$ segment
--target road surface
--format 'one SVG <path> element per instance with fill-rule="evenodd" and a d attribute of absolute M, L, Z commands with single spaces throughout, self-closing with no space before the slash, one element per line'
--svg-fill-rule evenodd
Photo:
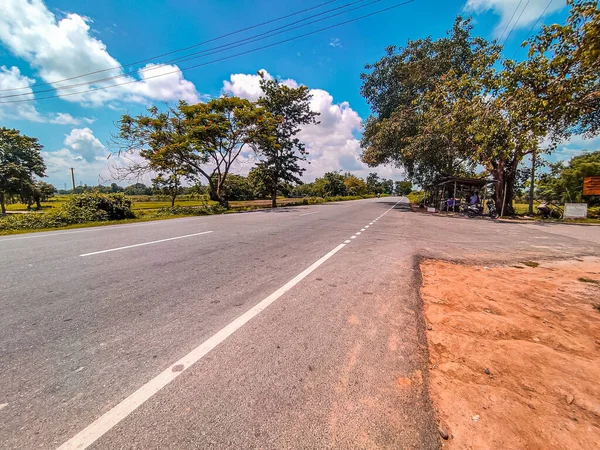
<path fill-rule="evenodd" d="M 6 449 L 46 449 L 323 448 L 440 448 L 435 419 L 428 397 L 427 353 L 419 294 L 418 258 L 429 257 L 491 263 L 511 260 L 569 257 L 600 253 L 599 227 L 542 226 L 437 217 L 411 212 L 403 198 L 385 198 L 244 213 L 2 237 L 0 243 L 0 441 Z"/>

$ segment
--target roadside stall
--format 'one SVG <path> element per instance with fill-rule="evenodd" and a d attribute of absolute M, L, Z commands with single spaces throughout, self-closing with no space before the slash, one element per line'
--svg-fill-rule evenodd
<path fill-rule="evenodd" d="M 458 212 L 465 206 L 470 203 L 485 205 L 485 199 L 490 197 L 494 189 L 495 181 L 483 178 L 473 178 L 448 176 L 439 179 L 434 183 L 424 188 L 425 194 L 423 205 L 429 208 L 434 208 L 436 212 Z"/>

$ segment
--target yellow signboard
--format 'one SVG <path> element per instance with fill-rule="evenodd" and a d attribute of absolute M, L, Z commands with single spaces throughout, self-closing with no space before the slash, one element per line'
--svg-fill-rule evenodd
<path fill-rule="evenodd" d="M 583 196 L 589 196 L 600 195 L 600 176 L 593 177 L 584 177 Z"/>

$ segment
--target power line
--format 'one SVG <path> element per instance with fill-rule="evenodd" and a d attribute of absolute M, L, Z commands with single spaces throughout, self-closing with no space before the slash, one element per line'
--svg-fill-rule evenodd
<path fill-rule="evenodd" d="M 408 0 L 383 9 L 332 25 L 307 33 L 260 47 L 235 54 L 214 60 L 199 64 L 164 73 L 147 77 L 143 80 L 151 79 L 201 67 L 248 54 L 261 50 L 269 48 L 328 30 L 367 18 L 414 2 L 417 0 Z M 139 80 L 130 80 L 130 81 L 97 88 L 93 88 L 77 92 L 42 97 L 36 98 L 6 101 L 1 101 L 0 104 L 29 102 L 36 100 L 42 100 L 62 97 L 74 95 L 79 95 L 90 92 L 109 89 L 115 87 L 139 82 Z"/>
<path fill-rule="evenodd" d="M 364 2 L 366 0 L 359 0 L 307 17 L 277 28 L 234 42 L 192 53 L 156 65 L 152 67 L 148 67 L 138 70 L 138 74 L 158 69 L 166 66 L 174 62 L 185 62 L 205 56 L 221 53 L 235 48 L 243 46 L 275 36 L 284 33 L 308 26 L 356 10 L 381 2 L 383 0 L 374 0 L 368 3 L 351 8 L 295 27 L 291 26 L 312 18 L 320 16 L 336 10 L 344 9 L 355 4 Z M 129 77 L 125 72 L 121 74 L 102 78 L 68 85 L 55 87 L 48 89 L 34 90 L 30 93 L 23 93 L 0 96 L 0 100 L 10 98 L 27 96 L 56 90 L 67 89 L 95 84 L 102 82 L 120 78 Z"/>
<path fill-rule="evenodd" d="M 228 37 L 266 25 L 279 21 L 319 8 L 328 4 L 336 2 L 338 0 L 329 0 L 329 1 L 286 15 L 257 24 L 222 35 L 210 39 L 187 47 L 174 50 L 158 55 L 131 63 L 94 71 L 67 78 L 39 84 L 36 86 L 44 86 L 71 80 L 95 74 L 118 69 L 123 69 L 126 67 L 133 66 L 154 60 L 158 58 L 185 51 Z M 5 89 L 0 89 L 0 92 L 28 89 L 31 86 L 24 86 L 24 87 Z"/>
<path fill-rule="evenodd" d="M 516 27 L 516 26 L 521 18 L 525 10 L 529 4 L 531 0 L 527 0 L 527 1 L 523 9 L 519 15 L 513 26 L 508 34 L 505 39 L 503 44 L 502 45 L 504 46 L 508 40 L 509 37 Z"/>
<path fill-rule="evenodd" d="M 545 14 L 549 7 L 553 1 L 554 0 L 549 0 L 549 1 L 546 6 L 542 12 L 538 17 L 531 28 L 530 29 L 525 39 L 526 42 L 528 38 L 529 38 L 538 23 Z M 519 50 L 523 47 L 519 46 L 518 46 L 510 59 L 514 59 Z"/>
<path fill-rule="evenodd" d="M 522 0 L 519 0 L 519 2 L 516 7 L 510 19 L 507 23 L 504 30 L 500 37 L 498 41 L 500 42 L 502 39 L 514 17 L 522 2 Z"/>

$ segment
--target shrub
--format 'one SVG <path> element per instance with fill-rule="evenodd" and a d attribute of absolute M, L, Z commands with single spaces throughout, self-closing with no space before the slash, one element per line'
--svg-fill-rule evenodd
<path fill-rule="evenodd" d="M 74 223 L 81 223 L 85 221 L 121 220 L 136 217 L 131 210 L 131 200 L 122 193 L 103 194 L 96 192 L 85 193 L 69 196 L 66 201 L 61 207 L 61 211 L 72 217 Z"/>
<path fill-rule="evenodd" d="M 136 217 L 130 209 L 131 201 L 122 194 L 102 194 L 94 192 L 70 195 L 61 206 L 55 210 L 42 213 L 12 214 L 0 218 L 0 231 L 29 230 L 33 229 L 56 228 L 70 225 L 90 222 L 114 220 L 121 220 Z"/>
<path fill-rule="evenodd" d="M 407 197 L 412 204 L 419 204 L 423 202 L 425 195 L 423 191 L 412 191 Z"/>

